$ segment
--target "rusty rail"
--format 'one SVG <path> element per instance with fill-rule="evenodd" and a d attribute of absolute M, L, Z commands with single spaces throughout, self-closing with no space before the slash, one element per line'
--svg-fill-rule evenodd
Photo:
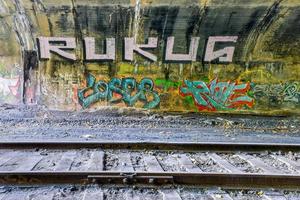
<path fill-rule="evenodd" d="M 159 142 L 143 142 L 121 141 L 110 142 L 104 141 L 60 141 L 53 140 L 49 141 L 0 141 L 0 149 L 22 149 L 35 148 L 58 149 L 68 149 L 91 148 L 114 149 L 145 150 L 143 149 L 162 150 L 176 150 L 197 151 L 201 150 L 222 151 L 253 151 L 270 150 L 274 151 L 278 150 L 283 151 L 300 151 L 300 144 L 293 143 L 251 143 L 217 142 L 197 142 L 193 143 L 189 142 L 169 142 L 165 143 Z"/>
<path fill-rule="evenodd" d="M 208 173 L 197 173 L 175 172 L 164 172 L 160 173 L 154 172 L 79 172 L 0 172 L 0 184 L 21 184 L 19 185 L 27 184 L 61 184 L 65 183 L 72 184 L 89 184 L 93 183 L 108 184 L 139 184 L 162 185 L 174 184 L 189 185 L 215 186 L 231 188 L 235 187 L 244 188 L 261 188 L 265 187 L 284 188 L 299 188 L 300 175 L 251 174 L 241 173 L 243 174 Z"/>

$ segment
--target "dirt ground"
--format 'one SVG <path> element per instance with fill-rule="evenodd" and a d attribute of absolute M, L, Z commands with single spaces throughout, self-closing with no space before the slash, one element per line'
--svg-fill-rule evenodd
<path fill-rule="evenodd" d="M 137 110 L 133 109 L 107 108 L 92 112 L 83 111 L 77 112 L 71 112 L 53 111 L 41 106 L 22 106 L 2 105 L 0 108 L 0 138 L 2 141 L 7 140 L 53 140 L 57 139 L 62 140 L 86 140 L 109 141 L 156 141 L 163 142 L 219 142 L 223 141 L 232 142 L 277 142 L 296 143 L 300 142 L 300 116 L 278 117 L 239 115 L 230 116 L 226 115 L 207 115 L 194 113 L 190 114 L 169 113 L 160 114 L 147 111 Z"/>

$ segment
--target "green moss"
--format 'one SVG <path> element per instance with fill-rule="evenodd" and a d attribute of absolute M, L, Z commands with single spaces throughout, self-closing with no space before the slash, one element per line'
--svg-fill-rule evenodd
<path fill-rule="evenodd" d="M 156 79 L 155 81 L 155 85 L 158 86 L 165 88 L 163 89 L 166 90 L 170 90 L 168 89 L 173 88 L 178 89 L 182 84 L 182 82 L 176 82 L 168 80 L 162 79 Z"/>

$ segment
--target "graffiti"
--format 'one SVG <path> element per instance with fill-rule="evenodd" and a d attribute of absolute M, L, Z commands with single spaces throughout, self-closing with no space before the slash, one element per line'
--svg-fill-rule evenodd
<path fill-rule="evenodd" d="M 253 93 L 255 98 L 259 101 L 264 101 L 268 103 L 269 105 L 273 106 L 277 106 L 281 105 L 285 102 L 288 102 L 296 104 L 300 104 L 300 83 L 298 82 L 292 82 L 294 83 L 277 84 L 271 85 L 267 84 L 261 85 L 255 85 L 253 88 Z"/>
<path fill-rule="evenodd" d="M 300 83 L 293 83 L 291 84 L 287 84 L 284 89 L 284 95 L 285 93 L 284 101 L 289 101 L 294 102 L 300 104 Z"/>
<path fill-rule="evenodd" d="M 152 80 L 148 78 L 144 78 L 139 83 L 133 78 L 125 78 L 121 79 L 117 78 L 113 78 L 108 84 L 104 81 L 100 81 L 96 82 L 96 78 L 93 75 L 89 74 L 86 79 L 86 88 L 78 90 L 78 97 L 80 105 L 84 108 L 86 108 L 95 103 L 102 100 L 106 100 L 113 104 L 123 102 L 128 106 L 132 107 L 139 101 L 143 103 L 143 108 L 151 109 L 157 107 L 160 102 L 160 98 L 158 94 L 154 89 L 154 84 Z M 150 100 L 149 96 L 152 96 L 152 99 Z"/>
<path fill-rule="evenodd" d="M 0 92 L 3 96 L 7 96 L 11 94 L 14 96 L 17 96 L 19 92 L 20 82 L 20 78 L 4 78 L 0 77 Z"/>
<path fill-rule="evenodd" d="M 242 84 L 238 84 L 237 82 L 231 83 L 230 81 L 226 82 L 219 82 L 216 78 L 208 84 L 202 81 L 192 81 L 184 80 L 185 86 L 180 88 L 180 94 L 185 97 L 186 96 L 192 96 L 194 100 L 194 104 L 197 106 L 200 111 L 205 110 L 210 111 L 231 110 L 244 107 L 244 106 L 253 107 L 254 101 L 251 97 L 247 96 L 246 92 L 248 92 L 250 88 L 250 83 Z"/>
<path fill-rule="evenodd" d="M 223 49 L 215 51 L 214 52 L 215 43 L 218 42 L 231 42 L 236 43 L 238 38 L 237 36 L 232 36 L 234 37 L 209 37 L 207 44 L 207 51 L 206 49 L 204 61 L 210 62 L 218 58 L 220 62 L 232 62 L 233 55 L 234 53 L 235 47 L 231 46 L 232 47 L 227 47 Z"/>
<path fill-rule="evenodd" d="M 72 50 L 76 49 L 76 42 L 75 38 L 57 37 L 37 37 L 39 47 L 40 57 L 42 59 L 51 59 L 51 52 L 57 54 L 62 57 L 73 61 L 77 60 L 76 55 L 65 50 Z M 218 59 L 221 62 L 232 62 L 235 47 L 231 46 L 223 48 L 224 49 L 215 50 L 216 43 L 223 43 L 225 42 L 236 43 L 239 36 L 214 36 L 209 38 L 204 61 L 210 62 Z M 150 37 L 147 44 L 137 44 L 135 38 L 131 37 L 126 37 L 124 40 L 124 60 L 129 61 L 134 61 L 134 51 L 151 61 L 155 62 L 159 59 L 157 56 L 147 51 L 147 49 L 154 49 L 158 47 L 158 37 Z M 106 52 L 103 54 L 96 54 L 95 49 L 96 49 L 95 38 L 91 37 L 84 38 L 85 61 L 114 61 L 116 58 L 116 38 L 107 38 L 105 44 L 104 48 Z M 174 53 L 175 37 L 168 37 L 166 42 L 164 59 L 168 62 L 189 62 L 196 61 L 199 45 L 200 37 L 192 37 L 189 46 L 189 54 L 182 54 Z"/>

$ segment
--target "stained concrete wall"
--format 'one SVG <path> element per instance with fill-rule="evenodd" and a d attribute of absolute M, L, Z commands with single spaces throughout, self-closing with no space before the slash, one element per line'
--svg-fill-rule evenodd
<path fill-rule="evenodd" d="M 300 0 L 294 0 L 170 0 L 113 0 L 0 0 L 0 6 L 0 97 L 0 103 L 29 104 L 43 104 L 53 109 L 66 110 L 97 109 L 104 106 L 133 107 L 162 111 L 251 113 L 262 114 L 300 114 Z M 50 60 L 39 60 L 38 44 L 36 38 L 41 37 L 76 37 L 77 48 L 75 50 L 77 61 L 70 61 L 53 54 Z M 204 62 L 204 56 L 209 36 L 238 36 L 233 59 L 231 63 L 211 62 Z M 97 51 L 102 52 L 104 39 L 110 37 L 116 38 L 117 52 L 116 60 L 112 62 L 85 62 L 84 57 L 83 39 L 86 37 L 95 37 L 97 42 Z M 133 62 L 126 62 L 122 57 L 124 52 L 123 45 L 123 37 L 134 37 L 140 44 L 150 37 L 159 37 L 158 48 L 150 52 L 158 56 L 158 62 L 152 62 L 136 54 Z M 169 36 L 175 36 L 175 53 L 187 53 L 191 37 L 200 37 L 196 62 L 165 62 L 163 56 L 165 52 L 166 41 Z M 215 47 L 221 49 L 227 46 L 223 44 Z"/>

